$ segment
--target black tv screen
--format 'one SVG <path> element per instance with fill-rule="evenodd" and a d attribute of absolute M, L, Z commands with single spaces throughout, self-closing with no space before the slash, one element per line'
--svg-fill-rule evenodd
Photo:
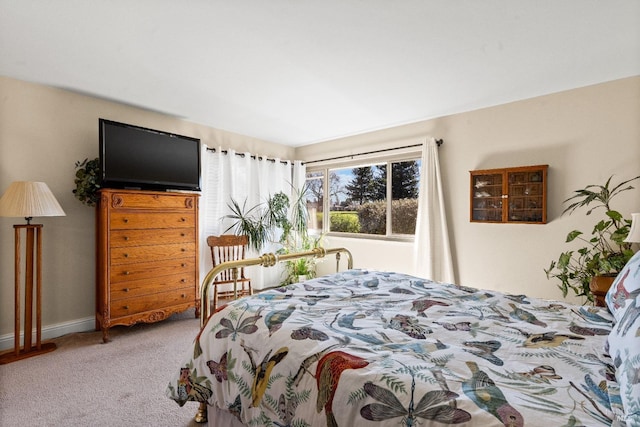
<path fill-rule="evenodd" d="M 200 191 L 200 139 L 183 136 L 103 119 L 99 119 L 100 166 L 102 177 L 102 186 L 106 188 L 125 188 L 167 190 L 172 189 Z"/>

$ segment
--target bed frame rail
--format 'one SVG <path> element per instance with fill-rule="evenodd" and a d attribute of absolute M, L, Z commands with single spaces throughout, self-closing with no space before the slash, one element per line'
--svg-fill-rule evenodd
<path fill-rule="evenodd" d="M 205 324 L 210 315 L 210 308 L 209 297 L 212 285 L 214 280 L 218 274 L 225 270 L 232 269 L 234 299 L 236 299 L 238 293 L 237 280 L 240 268 L 258 265 L 265 267 L 271 267 L 280 262 L 289 261 L 304 258 L 322 258 L 330 254 L 336 254 L 336 273 L 340 269 L 341 252 L 347 254 L 347 269 L 353 269 L 353 260 L 351 252 L 345 248 L 329 248 L 327 249 L 318 247 L 308 251 L 283 254 L 266 253 L 259 257 L 227 262 L 222 263 L 210 270 L 203 280 L 200 290 L 200 322 L 201 328 Z"/>

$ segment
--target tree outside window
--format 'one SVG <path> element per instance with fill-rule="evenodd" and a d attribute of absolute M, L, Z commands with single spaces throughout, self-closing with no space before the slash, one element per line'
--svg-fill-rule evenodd
<path fill-rule="evenodd" d="M 324 177 L 329 175 L 329 186 L 326 190 L 328 200 L 324 207 L 329 213 L 329 222 L 326 231 L 384 236 L 397 235 L 411 235 L 415 234 L 420 176 L 420 160 L 411 160 L 396 162 L 375 163 L 352 168 L 326 169 L 322 171 L 316 171 L 308 173 L 308 182 L 315 179 L 319 183 L 324 183 Z M 313 191 L 319 194 L 321 188 L 315 187 Z M 313 196 L 314 201 L 322 200 L 317 196 Z M 391 177 L 386 173 L 391 169 Z"/>
<path fill-rule="evenodd" d="M 415 234 L 415 228 L 417 216 L 420 175 L 420 170 L 419 161 L 406 161 L 392 164 L 392 176 L 391 183 L 392 200 L 391 204 L 392 222 L 392 234 Z"/>
<path fill-rule="evenodd" d="M 323 228 L 324 196 L 324 172 L 312 172 L 307 173 L 306 182 L 307 186 L 306 197 L 306 202 L 308 214 L 308 229 L 311 231 L 322 232 Z"/>

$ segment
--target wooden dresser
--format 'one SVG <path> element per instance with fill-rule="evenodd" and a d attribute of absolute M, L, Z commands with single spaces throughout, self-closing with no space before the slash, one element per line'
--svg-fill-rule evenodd
<path fill-rule="evenodd" d="M 138 322 L 155 322 L 165 319 L 172 314 L 193 307 L 199 308 L 198 271 L 198 195 L 190 193 L 174 193 L 132 190 L 102 189 L 97 211 L 97 253 L 96 328 L 102 330 L 104 343 L 109 340 L 109 328 L 115 325 L 131 325 Z"/>

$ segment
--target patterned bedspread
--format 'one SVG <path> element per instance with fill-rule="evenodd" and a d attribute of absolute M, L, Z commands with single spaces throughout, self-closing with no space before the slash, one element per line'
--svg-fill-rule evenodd
<path fill-rule="evenodd" d="M 244 424 L 256 426 L 441 426 L 445 424 L 464 426 L 611 426 L 612 413 L 608 390 L 615 379 L 604 346 L 613 320 L 606 310 L 427 281 L 403 274 L 352 270 L 240 299 L 217 311 L 207 323 L 167 387 L 167 394 L 181 405 L 188 401 L 204 401 L 233 412 Z"/>

